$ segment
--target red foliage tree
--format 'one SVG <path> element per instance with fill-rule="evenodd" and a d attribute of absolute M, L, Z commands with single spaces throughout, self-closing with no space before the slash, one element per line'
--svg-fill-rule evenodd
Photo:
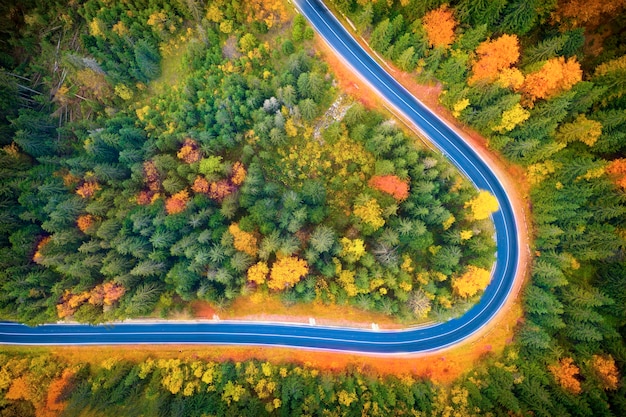
<path fill-rule="evenodd" d="M 394 175 L 384 175 L 382 176 L 373 176 L 368 183 L 369 186 L 391 195 L 397 200 L 400 201 L 405 200 L 409 195 L 409 186 L 408 181 L 404 181 Z"/>

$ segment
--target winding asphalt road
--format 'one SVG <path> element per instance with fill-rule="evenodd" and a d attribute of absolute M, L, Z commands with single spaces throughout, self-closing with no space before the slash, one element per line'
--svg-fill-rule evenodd
<path fill-rule="evenodd" d="M 419 102 L 368 55 L 319 0 L 295 0 L 295 4 L 316 30 L 345 62 L 378 92 L 389 104 L 409 120 L 463 172 L 467 175 L 478 188 L 487 190 L 497 197 L 500 209 L 493 214 L 497 243 L 497 260 L 492 273 L 492 279 L 479 303 L 459 318 L 431 326 L 395 331 L 378 331 L 303 325 L 272 324 L 232 322 L 216 322 L 116 323 L 107 325 L 51 324 L 32 327 L 10 322 L 0 323 L 0 344 L 29 345 L 103 345 L 126 344 L 189 344 L 264 345 L 383 354 L 415 353 L 441 349 L 460 342 L 479 330 L 493 318 L 511 294 L 518 266 L 519 246 L 515 217 L 505 189 L 484 160 L 448 126 Z"/>

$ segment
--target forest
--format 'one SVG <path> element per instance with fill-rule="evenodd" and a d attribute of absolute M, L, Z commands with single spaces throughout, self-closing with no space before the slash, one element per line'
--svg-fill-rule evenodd
<path fill-rule="evenodd" d="M 489 214 L 498 208 L 490 194 L 477 191 L 449 162 L 421 145 L 395 121 L 340 91 L 330 68 L 315 51 L 314 32 L 287 2 L 131 0 L 126 2 L 29 0 L 0 6 L 0 178 L 0 317 L 33 324 L 67 319 L 93 323 L 148 315 L 165 317 L 199 299 L 226 310 L 236 298 L 252 293 L 275 294 L 286 304 L 315 303 L 347 305 L 396 317 L 402 323 L 447 319 L 463 313 L 487 286 L 495 248 Z M 54 354 L 0 349 L 0 415 L 375 415 L 466 416 L 471 415 L 626 416 L 626 266 L 624 258 L 626 207 L 626 58 L 624 1 L 406 0 L 333 0 L 327 5 L 349 19 L 377 53 L 423 84 L 439 85 L 439 103 L 486 138 L 489 149 L 524 170 L 532 209 L 532 262 L 530 277 L 521 294 L 524 313 L 513 340 L 502 353 L 486 354 L 480 364 L 446 387 L 411 375 L 384 376 L 356 367 L 333 373 L 301 364 L 173 359 L 113 360 L 85 364 L 56 358 Z"/>

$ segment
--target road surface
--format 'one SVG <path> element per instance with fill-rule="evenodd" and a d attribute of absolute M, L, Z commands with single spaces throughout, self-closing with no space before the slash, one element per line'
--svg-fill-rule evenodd
<path fill-rule="evenodd" d="M 337 54 L 392 107 L 410 121 L 480 189 L 489 190 L 499 201 L 499 210 L 492 215 L 496 231 L 497 253 L 491 281 L 479 303 L 459 318 L 426 327 L 392 331 L 353 329 L 293 324 L 280 324 L 245 322 L 155 323 L 118 323 L 94 326 L 75 324 L 53 324 L 31 327 L 15 323 L 0 323 L 0 343 L 32 345 L 104 345 L 127 344 L 196 344 L 263 345 L 383 354 L 403 354 L 438 350 L 458 343 L 480 330 L 496 315 L 511 294 L 517 272 L 520 248 L 514 212 L 504 187 L 485 161 L 447 125 L 425 107 L 387 73 L 351 36 L 319 0 L 295 0 L 295 5 Z"/>

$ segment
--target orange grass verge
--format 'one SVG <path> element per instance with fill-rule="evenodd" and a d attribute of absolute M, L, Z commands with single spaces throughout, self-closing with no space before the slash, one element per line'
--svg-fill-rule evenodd
<path fill-rule="evenodd" d="M 287 306 L 280 300 L 280 296 L 276 294 L 262 293 L 258 292 L 250 295 L 237 298 L 227 309 L 218 312 L 208 303 L 201 301 L 192 302 L 192 313 L 195 318 L 212 319 L 216 314 L 220 319 L 235 320 L 251 320 L 304 323 L 309 323 L 309 319 L 314 318 L 317 325 L 341 326 L 360 327 L 369 328 L 375 322 L 380 328 L 393 329 L 406 327 L 394 318 L 380 313 L 361 310 L 350 306 L 334 305 L 328 305 L 318 302 L 307 304 L 295 304 L 291 306 Z"/>
<path fill-rule="evenodd" d="M 322 370 L 338 373 L 344 372 L 348 368 L 373 376 L 386 375 L 410 375 L 429 379 L 438 384 L 447 385 L 476 365 L 484 355 L 500 352 L 512 338 L 514 324 L 522 312 L 518 304 L 515 308 L 509 309 L 505 317 L 498 321 L 498 326 L 493 326 L 487 333 L 459 346 L 443 352 L 414 355 L 400 355 L 391 357 L 362 355 L 297 349 L 248 346 L 157 345 L 58 347 L 31 347 L 3 346 L 0 351 L 17 351 L 27 349 L 33 353 L 51 353 L 70 365 L 84 363 L 99 365 L 106 359 L 114 358 L 118 360 L 141 361 L 151 358 L 216 361 L 232 360 L 238 362 L 254 359 L 271 362 L 275 364 L 295 363 Z"/>

